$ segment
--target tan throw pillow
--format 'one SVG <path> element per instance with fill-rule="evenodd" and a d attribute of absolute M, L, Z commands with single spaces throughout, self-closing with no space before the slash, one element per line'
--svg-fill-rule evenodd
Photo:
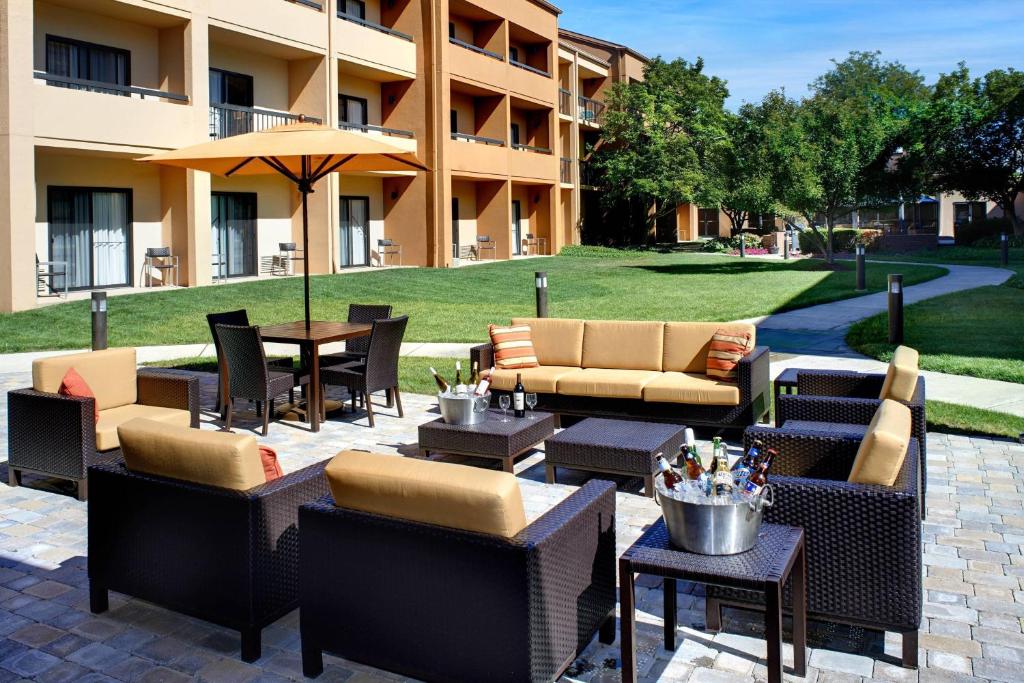
<path fill-rule="evenodd" d="M 911 413 L 908 407 L 896 401 L 887 399 L 882 401 L 870 423 L 864 438 L 858 450 L 848 481 L 854 483 L 893 486 L 903 465 L 908 450 L 912 424 Z"/>
<path fill-rule="evenodd" d="M 887 372 L 879 398 L 908 402 L 912 399 L 916 389 L 919 372 L 919 354 L 915 349 L 905 346 L 900 346 L 895 350 Z"/>
<path fill-rule="evenodd" d="M 737 373 L 736 368 L 740 360 L 752 350 L 750 333 L 726 329 L 718 329 L 712 338 L 707 360 L 706 376 L 721 381 L 737 383 Z"/>
<path fill-rule="evenodd" d="M 514 326 L 497 326 L 492 324 L 488 327 L 493 349 L 493 360 L 495 369 L 514 369 L 539 367 L 539 365 L 532 341 L 530 327 L 526 325 Z"/>

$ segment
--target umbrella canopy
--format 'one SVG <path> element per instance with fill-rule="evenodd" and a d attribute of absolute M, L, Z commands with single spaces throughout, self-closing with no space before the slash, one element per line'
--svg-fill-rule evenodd
<path fill-rule="evenodd" d="M 310 307 L 308 253 L 308 220 L 307 195 L 313 192 L 312 185 L 333 172 L 354 172 L 428 170 L 426 166 L 412 153 L 378 139 L 317 124 L 301 122 L 195 145 L 146 157 L 140 161 L 203 171 L 222 176 L 280 174 L 295 183 L 302 195 L 305 320 L 307 331 L 310 327 Z"/>

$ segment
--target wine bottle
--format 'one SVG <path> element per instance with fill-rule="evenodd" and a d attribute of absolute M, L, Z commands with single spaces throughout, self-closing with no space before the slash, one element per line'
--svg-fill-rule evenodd
<path fill-rule="evenodd" d="M 473 361 L 470 379 L 470 386 L 477 386 L 480 384 L 481 380 L 478 364 L 478 361 Z"/>
<path fill-rule="evenodd" d="M 441 377 L 433 367 L 430 367 L 429 369 L 441 394 L 445 394 L 450 393 L 450 387 L 448 383 Z"/>
<path fill-rule="evenodd" d="M 489 389 L 491 382 L 491 378 L 496 369 L 492 367 L 486 378 L 481 380 L 478 384 L 475 391 L 475 395 L 480 396 L 486 395 Z"/>
<path fill-rule="evenodd" d="M 458 394 L 463 394 L 467 393 L 467 387 L 463 380 L 462 376 L 461 361 L 456 361 L 455 368 L 456 366 L 456 379 L 455 392 Z"/>
<path fill-rule="evenodd" d="M 517 380 L 513 390 L 513 400 L 514 416 L 518 418 L 524 418 L 526 413 L 525 408 L 525 389 L 521 381 L 521 373 L 517 373 Z"/>

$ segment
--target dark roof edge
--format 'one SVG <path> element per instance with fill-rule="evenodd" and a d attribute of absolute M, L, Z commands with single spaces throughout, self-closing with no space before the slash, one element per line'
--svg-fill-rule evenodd
<path fill-rule="evenodd" d="M 646 63 L 652 61 L 649 57 L 630 47 L 604 39 L 572 31 L 564 28 L 559 28 L 559 35 L 572 39 L 580 40 L 583 42 L 589 42 L 629 54 Z"/>

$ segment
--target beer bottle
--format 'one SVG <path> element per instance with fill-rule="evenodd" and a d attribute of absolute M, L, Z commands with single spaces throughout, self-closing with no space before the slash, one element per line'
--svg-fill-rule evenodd
<path fill-rule="evenodd" d="M 777 454 L 777 450 L 769 448 L 755 470 L 751 472 L 743 487 L 743 494 L 750 496 L 756 496 L 760 494 L 767 483 L 767 474 L 774 459 Z"/>
<path fill-rule="evenodd" d="M 673 470 L 669 462 L 659 453 L 656 457 L 659 470 L 659 474 L 662 478 L 667 489 L 672 490 L 677 490 L 679 484 L 683 482 L 682 476 Z"/>
<path fill-rule="evenodd" d="M 762 440 L 755 440 L 751 447 L 743 457 L 737 460 L 732 469 L 734 479 L 739 486 L 747 479 L 758 463 L 763 445 Z"/>
<path fill-rule="evenodd" d="M 685 452 L 685 469 L 688 479 L 697 483 L 700 489 L 706 494 L 710 485 L 710 475 L 706 472 L 696 456 L 695 451 Z"/>
<path fill-rule="evenodd" d="M 713 476 L 713 484 L 716 496 L 726 496 L 732 493 L 734 486 L 734 481 L 732 473 L 729 468 L 727 457 L 723 456 L 717 459 L 718 466 Z"/>

